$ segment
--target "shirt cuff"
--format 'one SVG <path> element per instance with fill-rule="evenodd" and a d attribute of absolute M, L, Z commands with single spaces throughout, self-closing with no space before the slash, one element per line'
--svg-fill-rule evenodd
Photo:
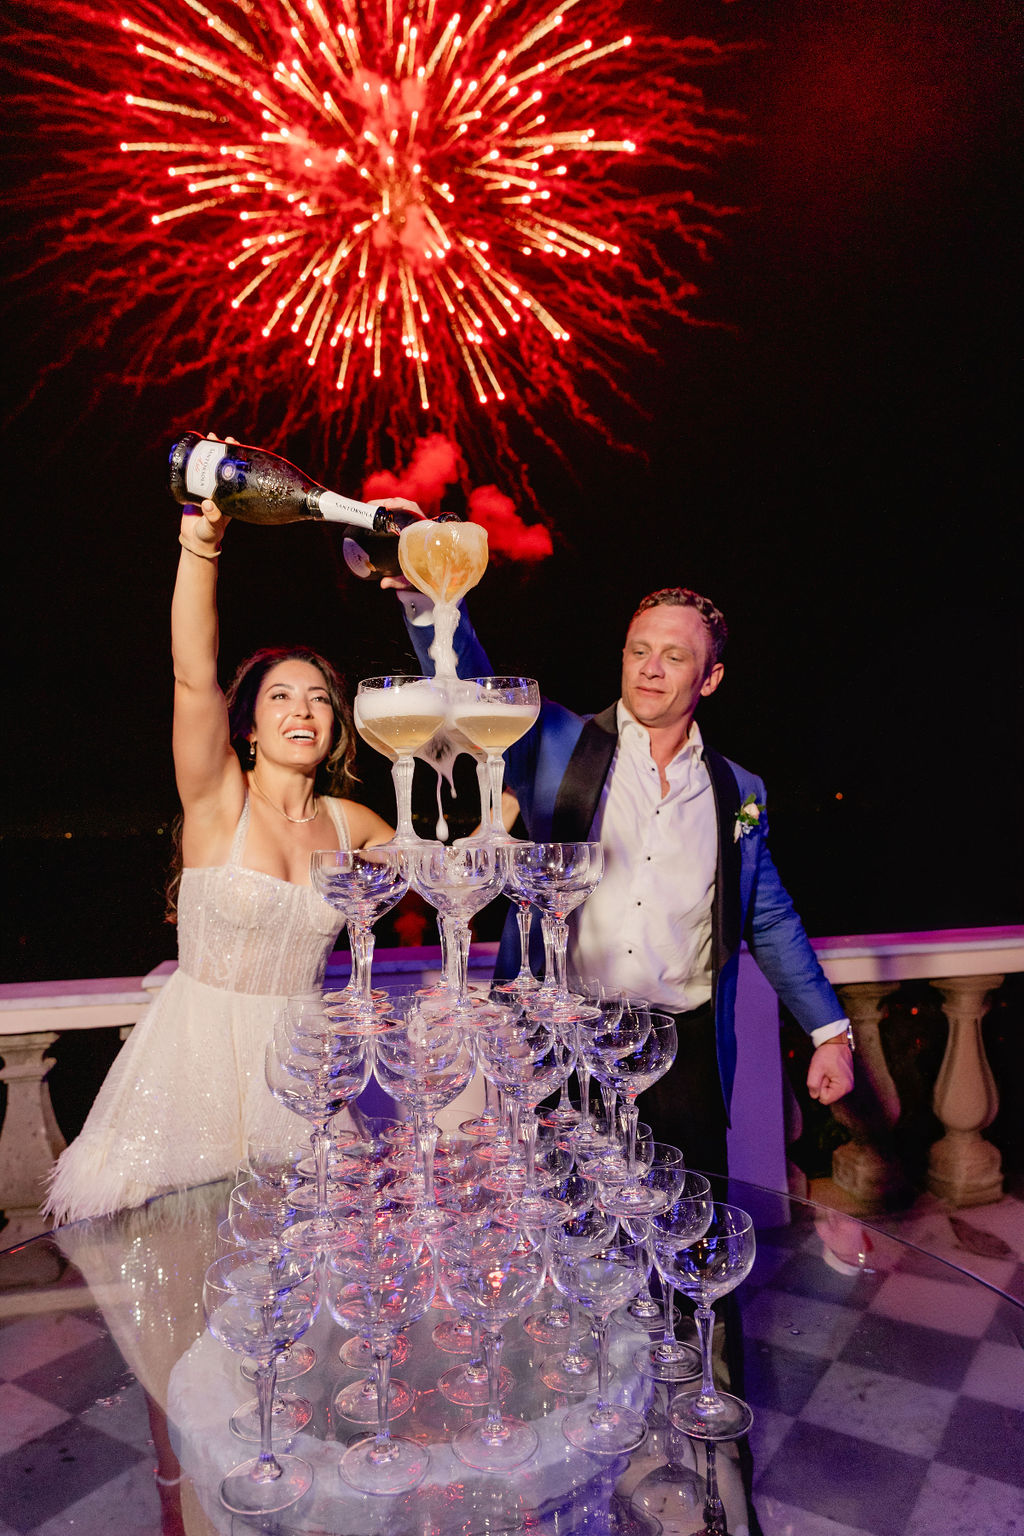
<path fill-rule="evenodd" d="M 849 1020 L 844 1018 L 831 1024 L 819 1027 L 811 1032 L 811 1038 L 815 1048 L 829 1040 L 845 1034 L 849 1024 Z"/>
<path fill-rule="evenodd" d="M 404 609 L 407 622 L 416 627 L 431 627 L 433 623 L 433 599 L 415 589 L 399 589 L 396 594 Z"/>

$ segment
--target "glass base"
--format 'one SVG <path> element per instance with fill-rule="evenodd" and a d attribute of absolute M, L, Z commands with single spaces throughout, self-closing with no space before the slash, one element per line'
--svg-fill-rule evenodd
<path fill-rule="evenodd" d="M 297 1344 L 289 1347 L 278 1356 L 277 1373 L 276 1379 L 279 1384 L 295 1379 L 311 1370 L 316 1363 L 317 1358 L 315 1351 L 310 1345 Z M 248 1382 L 255 1382 L 257 1373 L 257 1364 L 247 1357 L 241 1362 L 240 1371 L 243 1378 Z"/>
<path fill-rule="evenodd" d="M 716 1407 L 711 1411 L 701 1408 L 698 1401 L 700 1393 L 694 1392 L 676 1395 L 669 1407 L 669 1419 L 674 1426 L 688 1436 L 696 1440 L 725 1441 L 740 1438 L 747 1434 L 753 1423 L 753 1412 L 744 1401 L 728 1393 L 718 1393 Z"/>
<path fill-rule="evenodd" d="M 555 1391 L 578 1395 L 592 1393 L 596 1388 L 598 1380 L 597 1355 L 590 1351 L 580 1350 L 571 1353 L 567 1350 L 548 1357 L 542 1362 L 541 1379 L 544 1384 Z"/>
<path fill-rule="evenodd" d="M 489 1115 L 485 1113 L 460 1122 L 458 1129 L 462 1135 L 489 1140 L 493 1139 L 499 1131 L 501 1122 L 496 1115 Z"/>
<path fill-rule="evenodd" d="M 625 1218 L 651 1215 L 664 1209 L 669 1202 L 663 1190 L 640 1183 L 636 1184 L 625 1183 L 605 1189 L 602 1196 L 602 1206 L 608 1213 Z"/>
<path fill-rule="evenodd" d="M 367 1374 L 372 1373 L 374 1362 L 374 1357 L 370 1348 L 361 1336 L 355 1335 L 347 1340 L 338 1351 L 338 1358 L 344 1365 Z M 404 1333 L 396 1337 L 391 1356 L 392 1367 L 401 1366 L 408 1357 L 408 1340 Z"/>
<path fill-rule="evenodd" d="M 313 1472 L 309 1463 L 298 1457 L 290 1455 L 281 1455 L 276 1458 L 281 1473 L 273 1478 L 257 1478 L 252 1475 L 260 1464 L 255 1458 L 236 1467 L 225 1477 L 220 1486 L 220 1499 L 226 1510 L 243 1515 L 272 1513 L 288 1507 L 298 1501 L 312 1486 Z"/>
<path fill-rule="evenodd" d="M 564 1106 L 557 1105 L 550 1109 L 538 1113 L 537 1118 L 540 1125 L 550 1130 L 561 1131 L 567 1131 L 573 1129 L 580 1123 L 581 1117 L 579 1109 L 570 1103 Z"/>
<path fill-rule="evenodd" d="M 634 1513 L 657 1521 L 664 1528 L 671 1531 L 696 1531 L 700 1528 L 706 1495 L 706 1482 L 695 1471 L 679 1464 L 664 1464 L 643 1477 L 633 1489 L 629 1507 Z"/>
<path fill-rule="evenodd" d="M 557 1304 L 544 1310 L 528 1314 L 523 1323 L 524 1331 L 534 1340 L 542 1344 L 558 1347 L 568 1342 L 571 1319 L 568 1308 Z"/>
<path fill-rule="evenodd" d="M 692 1346 L 676 1342 L 666 1345 L 658 1343 L 639 1350 L 633 1355 L 633 1364 L 636 1370 L 646 1378 L 663 1383 L 681 1383 L 698 1379 L 701 1375 L 701 1362 L 699 1350 Z"/>
<path fill-rule="evenodd" d="M 452 1354 L 471 1354 L 473 1350 L 473 1332 L 471 1326 L 460 1319 L 453 1318 L 436 1325 L 431 1334 L 432 1341 L 436 1348 L 445 1353 Z"/>
<path fill-rule="evenodd" d="M 460 1406 L 471 1407 L 486 1407 L 489 1401 L 489 1390 L 486 1368 L 480 1367 L 471 1374 L 469 1363 L 448 1369 L 438 1380 L 438 1389 L 447 1400 Z M 515 1384 L 515 1378 L 509 1369 L 500 1367 L 499 1396 L 505 1396 Z"/>
<path fill-rule="evenodd" d="M 341 1416 L 357 1424 L 377 1424 L 377 1395 L 373 1380 L 363 1380 L 351 1384 L 337 1393 L 333 1401 L 334 1410 Z M 407 1412 L 413 1402 L 413 1393 L 405 1382 L 392 1378 L 388 1398 L 388 1420 L 394 1420 Z"/>
<path fill-rule="evenodd" d="M 591 1454 L 618 1455 L 633 1452 L 647 1436 L 647 1425 L 642 1415 L 627 1407 L 617 1404 L 598 1405 L 592 1401 L 567 1411 L 562 1423 L 562 1431 L 571 1444 Z"/>
<path fill-rule="evenodd" d="M 427 1447 L 407 1438 L 390 1439 L 380 1447 L 374 1435 L 349 1447 L 341 1458 L 339 1472 L 343 1480 L 359 1492 L 377 1495 L 390 1495 L 414 1489 L 422 1480 L 429 1465 L 429 1452 Z"/>
<path fill-rule="evenodd" d="M 665 1316 L 663 1304 L 656 1301 L 652 1302 L 645 1296 L 617 1310 L 613 1315 L 615 1321 L 626 1328 L 656 1334 L 660 1339 L 665 1327 Z M 681 1320 L 681 1313 L 678 1307 L 673 1308 L 673 1323 L 677 1327 Z M 641 1311 L 640 1305 L 641 1299 L 645 1305 Z"/>
<path fill-rule="evenodd" d="M 311 1403 L 306 1399 L 293 1394 L 275 1392 L 271 1412 L 271 1431 L 273 1440 L 287 1440 L 306 1426 L 311 1419 L 313 1411 Z M 229 1429 L 238 1439 L 259 1444 L 261 1439 L 261 1430 L 258 1400 L 252 1399 L 239 1407 L 232 1415 L 229 1421 Z"/>
<path fill-rule="evenodd" d="M 450 1444 L 453 1454 L 466 1465 L 482 1471 L 500 1473 L 512 1470 L 530 1460 L 539 1447 L 539 1435 L 531 1425 L 519 1419 L 502 1417 L 500 1433 L 492 1436 L 487 1430 L 486 1419 L 474 1421 L 452 1437 Z"/>

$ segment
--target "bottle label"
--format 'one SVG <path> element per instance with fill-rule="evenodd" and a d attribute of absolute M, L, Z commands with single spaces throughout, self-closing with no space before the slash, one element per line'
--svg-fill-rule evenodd
<path fill-rule="evenodd" d="M 346 498 L 336 493 L 324 490 L 319 495 L 319 511 L 325 520 L 338 522 L 373 530 L 377 506 Z"/>
<path fill-rule="evenodd" d="M 211 498 L 216 490 L 218 483 L 217 469 L 222 460 L 227 456 L 227 446 L 221 441 L 205 439 L 193 448 L 187 461 L 185 478 L 187 493 L 198 501 Z"/>

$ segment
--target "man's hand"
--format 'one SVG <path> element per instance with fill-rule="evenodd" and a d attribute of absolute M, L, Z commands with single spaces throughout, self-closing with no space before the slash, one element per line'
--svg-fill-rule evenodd
<path fill-rule="evenodd" d="M 854 1085 L 853 1057 L 845 1038 L 840 1035 L 823 1042 L 813 1053 L 807 1075 L 807 1085 L 810 1096 L 824 1105 L 832 1104 L 849 1092 Z"/>

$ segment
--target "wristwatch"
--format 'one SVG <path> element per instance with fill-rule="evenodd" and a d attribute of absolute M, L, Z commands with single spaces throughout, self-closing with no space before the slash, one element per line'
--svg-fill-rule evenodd
<path fill-rule="evenodd" d="M 851 1022 L 847 1021 L 845 1028 L 845 1032 L 843 1036 L 838 1036 L 835 1038 L 844 1038 L 852 1055 L 856 1052 L 856 1046 Z"/>

